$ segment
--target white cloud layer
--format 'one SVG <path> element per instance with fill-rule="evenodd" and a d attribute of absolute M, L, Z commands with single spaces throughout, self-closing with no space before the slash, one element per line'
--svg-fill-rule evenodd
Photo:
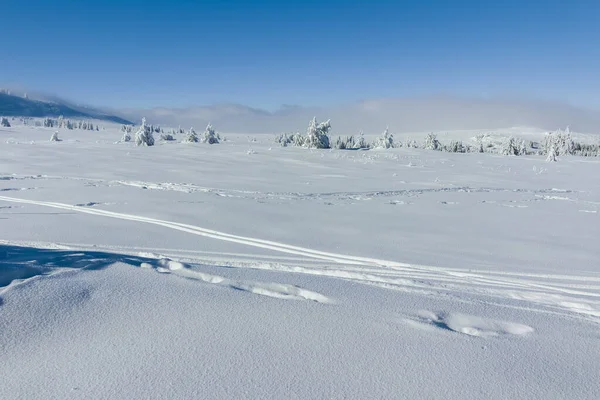
<path fill-rule="evenodd" d="M 550 130 L 570 126 L 574 130 L 585 133 L 600 133 L 600 112 L 559 103 L 532 100 L 459 98 L 446 96 L 416 98 L 371 100 L 341 106 L 324 108 L 295 106 L 285 106 L 274 112 L 267 111 L 234 104 L 228 104 L 182 108 L 157 108 L 142 110 L 119 110 L 121 114 L 135 120 L 145 115 L 149 122 L 163 125 L 201 128 L 210 122 L 223 132 L 240 133 L 278 133 L 305 130 L 308 120 L 315 116 L 320 120 L 331 119 L 334 132 L 341 134 L 352 134 L 362 130 L 368 134 L 381 132 L 388 125 L 394 132 L 428 131 L 463 129 L 493 129 L 517 126 L 527 126 Z"/>

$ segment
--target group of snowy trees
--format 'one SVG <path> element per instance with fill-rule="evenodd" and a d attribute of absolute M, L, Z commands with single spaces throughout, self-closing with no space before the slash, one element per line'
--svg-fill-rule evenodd
<path fill-rule="evenodd" d="M 94 125 L 92 122 L 79 120 L 73 121 L 66 119 L 62 116 L 60 116 L 56 119 L 50 118 L 45 118 L 39 125 L 49 128 L 59 128 L 72 130 L 75 129 L 86 130 L 99 131 L 100 129 L 98 125 Z M 35 124 L 38 125 L 38 123 Z"/>
<path fill-rule="evenodd" d="M 218 144 L 221 139 L 220 135 L 216 132 L 212 125 L 209 123 L 201 136 L 197 134 L 193 127 L 187 132 L 185 137 L 183 141 L 187 143 L 197 143 Z"/>
<path fill-rule="evenodd" d="M 329 132 L 331 128 L 330 120 L 318 123 L 315 116 L 310 122 L 305 135 L 301 135 L 300 133 L 290 134 L 281 134 L 276 140 L 281 146 L 286 147 L 291 144 L 291 145 L 309 148 L 323 149 L 327 149 L 331 148 L 331 142 L 329 136 Z"/>
<path fill-rule="evenodd" d="M 477 145 L 468 144 L 455 140 L 446 145 L 441 143 L 435 134 L 431 133 L 426 136 L 422 146 L 414 140 L 408 140 L 404 142 L 396 141 L 388 128 L 371 143 L 367 143 L 362 132 L 357 140 L 354 136 L 339 137 L 333 142 L 328 135 L 331 128 L 330 120 L 320 123 L 314 118 L 310 122 L 306 135 L 298 133 L 279 135 L 275 141 L 284 147 L 293 146 L 321 149 L 333 148 L 342 150 L 377 149 L 385 149 L 405 147 L 457 153 L 469 153 L 473 152 L 484 153 L 488 152 L 511 156 L 536 155 L 546 155 L 549 161 L 553 161 L 561 155 L 600 156 L 600 144 L 586 144 L 574 142 L 568 129 L 564 131 L 561 130 L 547 134 L 541 148 L 534 141 L 527 141 L 513 137 L 508 137 L 498 146 L 491 143 L 484 144 L 485 135 L 479 135 L 475 138 Z"/>
<path fill-rule="evenodd" d="M 172 128 L 171 133 L 165 134 L 162 129 L 146 124 L 146 119 L 142 118 L 142 123 L 135 135 L 135 144 L 138 146 L 152 146 L 155 144 L 154 133 L 162 132 L 160 139 L 164 141 L 174 141 L 176 133 L 185 133 L 180 127 L 176 130 Z M 182 142 L 187 143 L 197 143 L 216 144 L 220 143 L 221 139 L 220 135 L 215 130 L 211 124 L 209 123 L 204 132 L 200 135 L 197 134 L 193 127 L 187 132 L 186 132 Z M 121 129 L 124 133 L 120 142 L 130 142 L 132 139 L 131 134 L 132 130 L 130 126 L 123 125 Z"/>

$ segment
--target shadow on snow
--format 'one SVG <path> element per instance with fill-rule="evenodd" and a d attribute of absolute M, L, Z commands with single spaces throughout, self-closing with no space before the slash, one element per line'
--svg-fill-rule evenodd
<path fill-rule="evenodd" d="M 9 285 L 15 280 L 22 280 L 41 275 L 47 275 L 62 269 L 75 269 L 100 270 L 118 262 L 128 264 L 135 267 L 140 267 L 141 263 L 156 264 L 156 259 L 114 253 L 90 251 L 54 249 L 47 249 L 10 245 L 0 245 L 0 289 Z M 0 296 L 0 306 L 4 303 Z"/>

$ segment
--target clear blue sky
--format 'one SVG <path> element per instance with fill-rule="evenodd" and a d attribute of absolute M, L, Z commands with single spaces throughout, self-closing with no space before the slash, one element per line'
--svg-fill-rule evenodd
<path fill-rule="evenodd" d="M 92 104 L 120 107 L 182 106 L 232 102 L 258 107 L 274 108 L 281 104 L 329 105 L 373 98 L 439 94 L 470 96 L 515 95 L 568 102 L 600 108 L 600 0 L 491 1 L 481 0 L 363 1 L 311 0 L 249 1 L 233 0 L 211 1 L 131 1 L 127 0 L 53 1 L 3 0 L 0 12 L 0 86 L 10 84 L 53 93 Z"/>

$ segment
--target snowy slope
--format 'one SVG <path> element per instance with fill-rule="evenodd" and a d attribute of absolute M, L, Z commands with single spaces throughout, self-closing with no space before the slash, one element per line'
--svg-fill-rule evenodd
<path fill-rule="evenodd" d="M 219 145 L 163 143 L 147 148 L 117 142 L 121 135 L 116 128 L 98 132 L 60 130 L 61 142 L 49 142 L 53 129 L 18 127 L 0 128 L 0 373 L 0 398 L 394 398 L 595 399 L 600 391 L 600 252 L 598 248 L 600 192 L 596 177 L 600 163 L 596 158 L 567 157 L 549 164 L 540 156 L 506 157 L 487 154 L 453 154 L 422 150 L 322 151 L 277 147 L 270 136 L 260 136 L 252 143 L 246 135 L 235 135 Z"/>

